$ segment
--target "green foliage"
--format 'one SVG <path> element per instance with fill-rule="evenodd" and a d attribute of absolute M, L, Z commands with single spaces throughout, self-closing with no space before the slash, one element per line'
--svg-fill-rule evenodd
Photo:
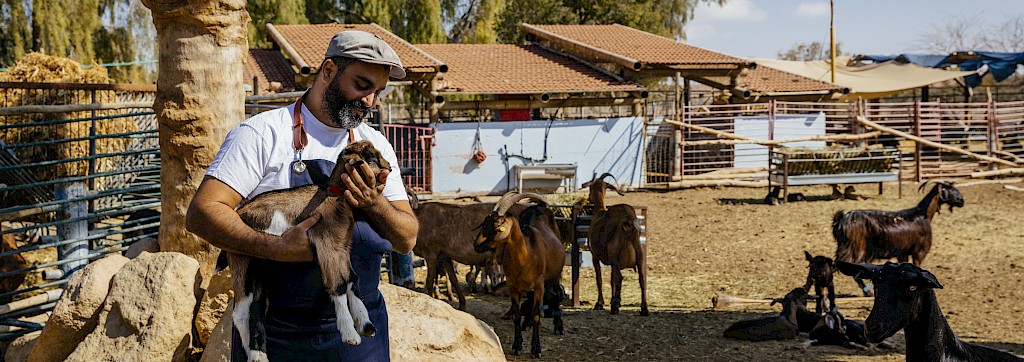
<path fill-rule="evenodd" d="M 250 48 L 271 48 L 271 42 L 268 38 L 266 28 L 266 23 L 281 24 L 306 24 L 310 23 L 307 17 L 307 5 L 305 0 L 251 0 L 246 2 L 246 8 L 251 19 L 248 25 L 248 40 Z"/>
<path fill-rule="evenodd" d="M 787 50 L 778 52 L 778 59 L 784 60 L 799 61 L 828 60 L 831 56 L 829 46 L 820 42 L 813 42 L 811 43 L 799 43 Z M 841 50 L 841 43 L 836 42 L 836 56 L 845 55 Z"/>
<path fill-rule="evenodd" d="M 103 63 L 128 63 L 136 59 L 136 46 L 134 38 L 128 29 L 122 27 L 109 30 L 102 26 L 95 34 L 93 41 L 97 59 Z M 141 66 L 134 65 L 107 67 L 109 77 L 118 83 L 146 83 L 147 75 Z"/>
<path fill-rule="evenodd" d="M 0 54 L 0 67 L 9 67 L 31 50 L 31 37 L 27 14 L 23 5 L 22 0 L 0 0 L 0 49 L 4 49 Z"/>

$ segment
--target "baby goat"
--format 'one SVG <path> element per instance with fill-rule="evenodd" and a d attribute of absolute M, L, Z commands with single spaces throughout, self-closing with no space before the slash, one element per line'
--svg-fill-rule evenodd
<path fill-rule="evenodd" d="M 357 282 L 356 274 L 351 272 L 349 256 L 355 222 L 350 205 L 337 191 L 345 171 L 345 165 L 359 166 L 364 163 L 369 165 L 375 177 L 391 166 L 367 140 L 349 144 L 340 154 L 326 186 L 311 185 L 264 193 L 249 201 L 238 210 L 238 214 L 247 225 L 270 234 L 278 235 L 307 218 L 316 210 L 323 218 L 307 231 L 308 235 L 321 270 L 324 285 L 335 308 L 338 329 L 345 343 L 355 345 L 360 343 L 360 336 L 373 336 L 376 330 L 370 321 L 367 310 L 354 287 Z M 262 288 L 261 273 L 273 272 L 257 266 L 248 267 L 262 260 L 239 254 L 227 253 L 227 259 L 232 272 L 235 301 L 233 320 L 250 360 L 266 360 L 266 336 L 264 330 L 264 318 L 267 308 L 267 291 Z"/>
<path fill-rule="evenodd" d="M 797 311 L 800 305 L 805 305 L 808 296 L 806 290 L 802 288 L 796 288 L 787 294 L 781 301 L 783 309 L 780 315 L 749 320 L 735 322 L 722 333 L 725 338 L 750 341 L 781 340 L 794 338 L 800 333 L 797 322 Z M 776 304 L 779 300 L 773 300 L 771 305 Z"/>
<path fill-rule="evenodd" d="M 904 329 L 906 341 L 906 360 L 911 361 L 1024 361 L 1023 359 L 1002 351 L 964 342 L 957 338 L 948 324 L 939 307 L 934 288 L 943 289 L 933 274 L 913 264 L 887 262 L 883 265 L 863 264 L 853 264 L 837 260 L 836 265 L 839 271 L 855 278 L 870 278 L 876 287 L 876 294 L 871 312 L 865 323 L 865 336 L 869 342 L 880 342 Z"/>
<path fill-rule="evenodd" d="M 806 283 L 803 288 L 809 291 L 813 284 L 817 298 L 816 313 L 820 314 L 823 310 L 829 310 L 835 307 L 835 290 L 833 282 L 833 275 L 835 271 L 834 265 L 832 259 L 824 256 L 812 256 L 805 250 L 805 257 L 808 262 L 808 274 Z M 829 308 L 823 308 L 824 300 L 823 289 L 827 289 L 827 295 L 829 303 Z"/>

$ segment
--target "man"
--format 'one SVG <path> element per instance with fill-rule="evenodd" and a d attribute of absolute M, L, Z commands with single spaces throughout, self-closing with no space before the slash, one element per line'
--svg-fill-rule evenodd
<path fill-rule="evenodd" d="M 380 38 L 368 32 L 349 30 L 336 35 L 329 44 L 320 70 L 310 90 L 293 105 L 262 113 L 247 120 L 230 132 L 207 172 L 189 207 L 186 218 L 186 228 L 223 250 L 273 261 L 275 273 L 266 283 L 269 297 L 266 320 L 267 352 L 271 361 L 380 361 L 389 359 L 388 326 L 385 304 L 378 290 L 381 258 L 385 252 L 410 252 L 415 242 L 418 224 L 407 198 L 393 147 L 382 134 L 362 122 L 390 78 L 405 78 L 405 70 L 393 49 Z M 315 214 L 278 236 L 257 231 L 244 224 L 234 210 L 239 204 L 264 192 L 325 182 L 339 153 L 351 142 L 369 139 L 393 167 L 374 178 L 367 164 L 356 168 L 345 166 L 349 174 L 342 179 L 346 189 L 341 197 L 356 210 L 351 255 L 352 267 L 358 278 L 358 291 L 378 332 L 372 337 L 363 337 L 359 346 L 344 345 L 335 323 L 335 312 L 321 281 L 321 274 L 305 232 L 323 216 Z M 243 361 L 247 359 L 237 332 L 233 330 L 232 361 Z"/>

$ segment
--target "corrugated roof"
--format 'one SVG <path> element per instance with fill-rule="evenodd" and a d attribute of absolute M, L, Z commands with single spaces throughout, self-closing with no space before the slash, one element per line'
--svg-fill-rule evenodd
<path fill-rule="evenodd" d="M 548 32 L 616 54 L 633 59 L 645 64 L 670 65 L 731 65 L 748 64 L 749 61 L 736 57 L 681 43 L 675 40 L 618 24 L 608 25 L 530 25 Z"/>
<path fill-rule="evenodd" d="M 291 65 L 283 56 L 279 51 L 267 49 L 249 49 L 243 71 L 243 79 L 246 84 L 251 84 L 253 77 L 257 78 L 258 88 L 258 93 L 263 94 L 267 93 L 284 92 L 302 90 L 306 87 L 295 80 L 296 74 Z M 270 88 L 271 82 L 280 82 L 281 88 L 272 90 Z"/>
<path fill-rule="evenodd" d="M 317 68 L 323 62 L 328 43 L 337 33 L 347 30 L 360 30 L 369 32 L 379 36 L 387 42 L 397 53 L 408 73 L 435 73 L 442 65 L 432 60 L 425 54 L 409 43 L 381 27 L 375 24 L 343 24 L 332 23 L 328 24 L 307 24 L 273 25 L 287 42 L 310 67 Z M 284 47 L 283 43 L 278 45 Z"/>
<path fill-rule="evenodd" d="M 534 45 L 488 44 L 437 44 L 416 46 L 449 65 L 450 69 L 443 79 L 447 87 L 441 91 L 477 94 L 523 94 L 589 92 L 632 91 L 644 89 L 637 84 L 617 79 L 590 66 L 567 57 Z"/>

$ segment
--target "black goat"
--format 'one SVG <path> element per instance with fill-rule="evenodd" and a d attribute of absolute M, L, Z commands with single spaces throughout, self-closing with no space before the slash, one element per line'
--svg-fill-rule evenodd
<path fill-rule="evenodd" d="M 833 218 L 833 235 L 837 243 L 836 256 L 835 260 L 853 263 L 866 263 L 876 259 L 886 259 L 895 258 L 902 263 L 913 257 L 914 264 L 921 265 L 930 249 L 932 241 L 932 232 L 930 221 L 943 204 L 948 205 L 951 212 L 953 207 L 961 207 L 965 204 L 961 193 L 949 182 L 938 182 L 915 207 L 897 211 L 866 210 L 838 211 Z M 856 279 L 866 297 L 872 294 L 862 280 Z M 919 187 L 919 191 L 926 186 L 927 182 Z"/>
<path fill-rule="evenodd" d="M 961 341 L 955 335 L 949 326 L 939 307 L 934 288 L 943 289 L 933 274 L 915 265 L 903 262 L 899 263 L 887 262 L 883 265 L 863 264 L 854 264 L 837 261 L 837 268 L 844 274 L 857 278 L 870 278 L 876 286 L 876 296 L 870 314 L 865 322 L 865 336 L 869 342 L 881 342 L 902 329 L 906 339 L 906 360 L 911 361 L 1024 361 L 1023 359 L 1005 352 Z"/>
<path fill-rule="evenodd" d="M 819 322 L 809 333 L 809 339 L 806 344 L 815 346 L 820 345 L 837 345 L 849 348 L 854 348 L 864 350 L 874 347 L 876 344 L 868 342 L 864 334 L 864 325 L 856 321 L 848 320 L 843 316 L 838 307 L 834 307 L 821 318 Z M 882 341 L 876 346 L 893 350 L 894 346 L 886 341 Z"/>
<path fill-rule="evenodd" d="M 835 271 L 834 264 L 832 259 L 824 256 L 812 256 L 805 250 L 805 257 L 808 262 L 808 274 L 806 283 L 803 288 L 809 291 L 813 284 L 817 300 L 816 313 L 820 314 L 825 310 L 830 310 L 835 307 L 835 290 L 833 282 L 833 275 Z M 827 290 L 827 296 L 829 303 L 829 308 L 823 308 L 824 300 L 823 289 Z"/>
<path fill-rule="evenodd" d="M 782 340 L 795 338 L 800 332 L 798 326 L 797 315 L 798 305 L 806 305 L 807 295 L 806 289 L 796 288 L 790 292 L 781 300 L 783 309 L 780 315 L 736 322 L 729 326 L 722 334 L 726 338 L 751 341 Z M 773 299 L 772 305 L 781 301 Z"/>

